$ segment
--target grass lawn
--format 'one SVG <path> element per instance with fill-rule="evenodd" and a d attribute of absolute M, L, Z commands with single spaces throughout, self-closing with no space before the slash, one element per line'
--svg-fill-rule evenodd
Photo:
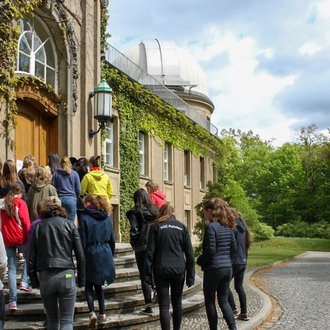
<path fill-rule="evenodd" d="M 253 268 L 267 265 L 268 264 L 298 255 L 310 250 L 317 251 L 330 251 L 330 240 L 324 239 L 293 238 L 281 237 L 277 237 L 267 241 L 253 242 L 252 247 L 249 252 L 248 264 L 248 268 Z"/>

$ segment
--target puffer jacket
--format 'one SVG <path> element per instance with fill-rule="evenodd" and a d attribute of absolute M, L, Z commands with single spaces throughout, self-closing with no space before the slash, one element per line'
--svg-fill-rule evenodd
<path fill-rule="evenodd" d="M 73 249 L 77 261 L 78 281 L 78 286 L 81 287 L 85 285 L 85 258 L 79 234 L 75 225 L 70 220 L 57 216 L 44 219 L 38 224 L 32 235 L 30 244 L 28 260 L 29 266 L 29 275 L 33 289 L 39 287 L 38 273 L 43 270 L 56 268 L 59 269 L 74 269 L 73 255 L 72 251 Z"/>
<path fill-rule="evenodd" d="M 109 202 L 113 194 L 113 189 L 109 177 L 106 173 L 101 170 L 93 170 L 85 175 L 82 180 L 81 183 L 81 194 L 82 196 L 86 194 L 86 193 L 101 196 L 99 195 L 107 196 Z"/>
<path fill-rule="evenodd" d="M 237 248 L 233 230 L 230 228 L 225 227 L 218 222 L 214 221 L 207 224 L 205 228 L 205 232 L 203 242 L 203 251 L 201 255 L 197 258 L 197 264 L 201 266 L 202 270 L 215 269 L 228 268 L 232 268 L 232 263 L 236 253 Z"/>
<path fill-rule="evenodd" d="M 245 224 L 242 219 L 238 217 L 236 220 L 236 225 L 234 229 L 234 233 L 237 245 L 237 252 L 233 261 L 233 264 L 244 265 L 248 264 L 247 263 L 248 252 L 246 246 L 246 232 L 247 228 Z"/>
<path fill-rule="evenodd" d="M 130 229 L 130 241 L 131 245 L 135 252 L 145 251 L 147 248 L 147 237 L 149 225 L 157 216 L 151 212 L 147 207 L 143 207 L 141 211 L 133 208 L 126 213 L 126 216 L 130 223 L 131 228 Z"/>

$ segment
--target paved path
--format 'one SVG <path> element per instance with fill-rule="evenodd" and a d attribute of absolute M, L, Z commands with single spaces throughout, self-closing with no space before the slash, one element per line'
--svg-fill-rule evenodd
<path fill-rule="evenodd" d="M 209 328 L 205 308 L 198 309 L 199 310 L 183 315 L 181 330 L 208 330 Z M 262 304 L 263 302 L 260 296 L 256 291 L 249 287 L 248 282 L 250 273 L 247 273 L 245 279 L 245 288 L 248 299 L 248 309 L 251 316 L 257 314 L 262 308 Z M 129 327 L 124 330 L 161 330 L 160 323 L 159 322 L 149 323 L 145 325 L 140 325 Z M 223 318 L 219 307 L 217 307 L 218 317 L 218 329 L 228 329 L 225 322 Z M 246 322 L 237 320 L 237 325 L 239 330 L 250 322 Z M 237 303 L 238 303 L 238 298 L 235 291 L 233 289 L 234 296 Z M 202 272 L 198 273 L 201 277 L 203 276 Z"/>
<path fill-rule="evenodd" d="M 330 329 L 330 252 L 308 252 L 303 255 L 296 258 L 292 261 L 275 264 L 271 269 L 264 272 L 259 277 L 266 292 L 276 298 L 282 310 L 282 314 L 278 320 L 266 323 L 257 329 L 288 330 L 323 330 Z"/>

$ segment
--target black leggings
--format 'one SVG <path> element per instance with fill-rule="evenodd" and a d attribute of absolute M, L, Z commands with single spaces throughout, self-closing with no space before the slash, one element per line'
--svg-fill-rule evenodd
<path fill-rule="evenodd" d="M 182 317 L 182 295 L 185 276 L 183 275 L 176 277 L 161 277 L 155 274 L 155 281 L 158 299 L 160 314 L 160 321 L 162 330 L 170 330 L 170 315 L 169 310 L 170 306 L 169 291 L 169 286 L 171 289 L 171 300 L 173 311 L 173 316 L 172 314 L 173 322 L 173 330 L 179 330 L 180 328 Z"/>
<path fill-rule="evenodd" d="M 209 270 L 205 270 L 204 273 L 203 287 L 206 311 L 209 324 L 210 330 L 217 330 L 218 318 L 215 303 L 215 298 L 217 294 L 219 304 L 225 320 L 229 329 L 232 330 L 237 330 L 236 325 L 232 309 L 228 301 L 228 294 L 229 286 L 232 276 L 232 268 L 220 268 L 222 269 Z"/>
<path fill-rule="evenodd" d="M 238 295 L 240 304 L 240 313 L 245 314 L 247 314 L 247 309 L 246 296 L 245 291 L 243 285 L 244 278 L 244 274 L 246 269 L 246 265 L 240 265 L 236 264 L 232 266 L 234 267 L 233 268 L 234 288 Z M 233 295 L 230 289 L 229 290 L 228 299 L 233 311 L 235 311 L 236 307 Z"/>
<path fill-rule="evenodd" d="M 93 284 L 89 282 L 86 282 L 85 289 L 85 293 L 88 306 L 90 312 L 94 311 L 94 304 L 93 291 L 93 286 L 95 289 L 99 306 L 99 314 L 104 314 L 105 310 L 104 299 L 104 294 L 103 289 L 101 285 Z"/>

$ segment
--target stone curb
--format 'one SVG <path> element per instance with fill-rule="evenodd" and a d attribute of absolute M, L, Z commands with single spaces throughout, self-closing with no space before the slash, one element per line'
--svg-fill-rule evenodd
<path fill-rule="evenodd" d="M 256 268 L 247 272 L 248 282 L 247 284 L 249 288 L 257 294 L 258 294 L 261 299 L 262 308 L 258 312 L 257 314 L 251 317 L 249 321 L 248 321 L 243 324 L 238 324 L 238 330 L 251 330 L 265 322 L 265 321 L 270 314 L 272 309 L 272 304 L 271 300 L 268 295 L 252 284 L 251 277 L 257 272 L 263 269 L 276 266 L 277 265 L 284 262 L 292 261 L 303 256 L 309 252 L 305 250 L 305 252 L 299 255 L 281 260 L 261 267 Z"/>
<path fill-rule="evenodd" d="M 247 272 L 248 282 L 248 287 L 257 294 L 258 294 L 261 300 L 261 304 L 262 306 L 260 310 L 259 310 L 257 314 L 252 316 L 249 321 L 244 322 L 244 324 L 237 324 L 237 326 L 238 330 L 248 330 L 253 329 L 263 323 L 271 312 L 272 306 L 271 300 L 270 300 L 269 296 L 253 285 L 252 286 L 251 278 L 254 274 L 256 272 L 259 270 L 264 268 L 265 267 L 261 267 Z"/>

